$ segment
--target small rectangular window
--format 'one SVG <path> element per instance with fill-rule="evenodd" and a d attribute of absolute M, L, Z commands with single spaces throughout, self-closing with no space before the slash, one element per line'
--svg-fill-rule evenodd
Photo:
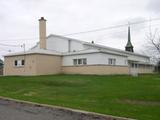
<path fill-rule="evenodd" d="M 17 66 L 17 60 L 15 60 L 14 63 L 15 66 Z"/>
<path fill-rule="evenodd" d="M 14 64 L 16 67 L 20 67 L 25 65 L 25 60 L 24 59 L 22 60 L 16 60 L 15 59 Z"/>
<path fill-rule="evenodd" d="M 134 63 L 132 63 L 132 68 L 138 68 L 138 64 Z"/>
<path fill-rule="evenodd" d="M 73 59 L 73 65 L 86 65 L 87 63 L 87 59 L 86 58 L 82 58 L 80 59 Z"/>
<path fill-rule="evenodd" d="M 135 68 L 138 68 L 138 64 L 135 64 Z"/>
<path fill-rule="evenodd" d="M 87 63 L 87 59 L 85 57 L 83 60 L 83 65 L 86 65 Z"/>
<path fill-rule="evenodd" d="M 77 59 L 73 59 L 73 64 L 76 65 L 77 65 Z"/>
<path fill-rule="evenodd" d="M 108 60 L 108 64 L 111 65 L 116 65 L 116 59 L 109 58 Z"/>
<path fill-rule="evenodd" d="M 25 65 L 25 60 L 22 60 L 22 64 L 21 62 L 22 66 Z"/>
<path fill-rule="evenodd" d="M 82 63 L 82 59 L 78 59 L 78 64 L 81 65 Z"/>

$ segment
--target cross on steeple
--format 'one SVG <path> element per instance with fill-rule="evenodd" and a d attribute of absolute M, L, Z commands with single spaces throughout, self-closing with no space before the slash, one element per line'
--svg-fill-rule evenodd
<path fill-rule="evenodd" d="M 130 26 L 128 26 L 128 41 L 125 47 L 125 51 L 134 52 L 132 43 L 131 42 L 131 37 L 130 30 Z"/>

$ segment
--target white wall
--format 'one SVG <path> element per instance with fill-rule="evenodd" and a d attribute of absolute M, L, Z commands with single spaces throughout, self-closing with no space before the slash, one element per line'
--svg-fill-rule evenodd
<path fill-rule="evenodd" d="M 73 51 L 77 51 L 85 49 L 83 48 L 83 44 L 82 43 L 78 41 L 74 41 L 69 39 L 64 38 L 55 36 L 51 36 L 53 37 L 49 37 L 47 40 L 47 49 L 52 50 L 54 50 L 60 52 L 69 52 L 69 40 L 70 42 L 70 51 L 72 52 Z"/>
<path fill-rule="evenodd" d="M 59 37 L 49 37 L 47 40 L 47 49 L 52 50 L 53 50 L 60 52 L 67 52 L 68 50 L 68 40 L 63 39 Z"/>
<path fill-rule="evenodd" d="M 122 56 L 118 56 L 112 55 L 101 53 L 94 53 L 92 54 L 88 54 L 78 55 L 68 56 L 64 56 L 62 60 L 62 65 L 65 66 L 72 66 L 73 64 L 73 59 L 83 58 L 87 58 L 87 65 L 95 65 L 99 64 L 104 65 L 108 65 L 108 58 L 112 58 L 116 59 L 116 65 L 127 66 L 126 62 L 127 58 Z"/>
<path fill-rule="evenodd" d="M 135 55 L 124 53 L 120 51 L 116 51 L 102 48 L 99 49 L 104 50 L 112 53 L 124 55 L 128 56 L 128 60 L 130 60 L 142 62 L 150 62 L 150 59 L 149 58 L 137 55 Z M 97 49 L 100 47 L 95 47 L 87 45 L 84 45 L 84 48 L 97 48 Z"/>
<path fill-rule="evenodd" d="M 54 50 L 60 52 L 68 52 L 69 50 L 69 40 L 70 40 L 70 50 L 71 52 L 76 51 L 84 50 L 90 48 L 98 49 L 100 47 L 95 47 L 87 45 L 83 45 L 83 42 L 78 41 L 74 40 L 72 40 L 69 39 L 57 36 L 53 36 L 55 35 L 51 36 L 47 39 L 47 49 L 52 50 Z M 98 61 L 93 63 L 94 64 L 107 64 L 105 63 L 109 61 L 104 62 L 106 59 L 107 57 L 107 61 L 109 56 L 114 58 L 117 59 L 118 59 L 117 64 L 120 65 L 124 65 L 124 61 L 123 57 L 112 55 L 108 55 L 110 54 L 101 56 L 99 58 L 95 57 L 95 55 L 93 56 L 91 54 L 88 56 L 85 57 L 89 57 L 88 60 L 89 62 L 87 63 L 91 64 L 92 62 L 93 61 Z M 103 50 L 113 53 L 120 54 L 128 56 L 128 60 L 138 61 L 143 62 L 148 62 L 150 61 L 149 58 L 141 56 L 128 54 L 120 51 L 116 51 L 108 49 L 102 48 Z M 39 49 L 39 44 L 38 46 L 33 49 Z M 98 60 L 96 59 L 101 59 L 100 58 L 104 60 Z M 92 56 L 93 57 L 93 58 L 94 60 L 92 60 Z"/>
<path fill-rule="evenodd" d="M 104 54 L 101 54 L 101 61 L 102 63 L 107 64 L 108 64 L 108 60 L 110 58 L 116 59 L 116 65 L 127 66 L 128 65 L 127 62 L 127 57 L 114 55 L 106 54 L 102 53 Z M 104 61 L 105 61 L 105 62 L 104 63 Z M 106 62 L 107 62 L 107 63 L 106 63 Z"/>
<path fill-rule="evenodd" d="M 73 41 L 71 41 L 71 51 L 75 51 L 84 50 L 83 44 L 79 42 Z"/>
<path fill-rule="evenodd" d="M 49 50 L 53 50 L 59 52 L 68 52 L 69 50 L 69 39 L 64 38 L 56 36 L 52 36 L 48 38 L 47 37 L 47 41 L 46 43 L 47 47 L 45 47 Z M 70 49 L 71 53 L 73 51 L 77 51 L 84 50 L 84 48 L 82 42 L 71 40 L 70 41 Z M 39 44 L 34 48 L 31 50 L 39 49 Z"/>
<path fill-rule="evenodd" d="M 128 55 L 128 60 L 138 61 L 143 62 L 150 62 L 150 59 L 145 57 L 138 56 L 132 55 Z"/>

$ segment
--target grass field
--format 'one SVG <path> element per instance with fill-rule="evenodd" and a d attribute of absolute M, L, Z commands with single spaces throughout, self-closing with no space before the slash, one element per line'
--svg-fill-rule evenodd
<path fill-rule="evenodd" d="M 30 101 L 47 104 L 62 106 L 84 110 L 89 111 L 106 114 L 118 116 L 134 118 L 142 120 L 160 120 L 160 75 L 142 75 L 138 77 L 125 76 L 108 76 L 74 75 L 52 75 L 50 76 L 45 76 L 23 77 L 0 77 L 0 96 L 2 96 L 24 100 Z"/>

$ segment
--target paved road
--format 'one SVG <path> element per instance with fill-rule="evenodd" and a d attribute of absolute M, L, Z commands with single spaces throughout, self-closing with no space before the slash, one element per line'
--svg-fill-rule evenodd
<path fill-rule="evenodd" d="M 59 109 L 55 108 L 51 108 L 42 106 L 26 104 L 13 101 L 3 100 L 0 99 L 0 120 L 117 120 L 119 119 L 106 118 L 94 115 L 87 114 L 76 112 L 75 112 L 68 110 Z"/>

